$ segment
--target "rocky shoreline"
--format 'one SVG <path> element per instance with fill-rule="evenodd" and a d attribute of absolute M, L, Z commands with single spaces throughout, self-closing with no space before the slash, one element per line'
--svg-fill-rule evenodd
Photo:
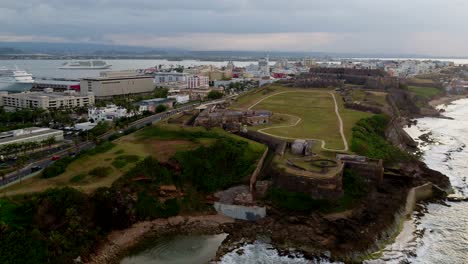
<path fill-rule="evenodd" d="M 132 248 L 136 246 L 145 239 L 170 234 L 218 234 L 224 232 L 224 225 L 234 223 L 234 219 L 218 214 L 216 215 L 186 216 L 177 216 L 164 219 L 158 219 L 151 221 L 147 221 L 139 222 L 126 229 L 111 232 L 92 255 L 88 259 L 83 261 L 84 263 L 95 264 L 118 263 L 125 253 Z"/>

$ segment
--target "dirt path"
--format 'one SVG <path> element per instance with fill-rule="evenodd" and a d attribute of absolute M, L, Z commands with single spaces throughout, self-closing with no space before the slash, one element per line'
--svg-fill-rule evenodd
<path fill-rule="evenodd" d="M 329 151 L 336 151 L 345 152 L 349 150 L 348 142 L 344 133 L 344 128 L 342 119 L 340 114 L 339 109 L 335 96 L 333 92 L 329 92 L 333 99 L 335 107 L 335 112 L 339 122 L 339 126 L 340 134 L 343 140 L 344 148 L 342 149 L 331 149 L 326 147 L 326 141 L 319 139 L 309 138 L 305 138 L 305 140 L 310 140 L 317 141 L 321 142 L 321 149 Z M 275 126 L 261 129 L 258 132 L 271 136 L 279 138 L 286 139 L 294 140 L 299 138 L 295 138 L 280 136 L 266 132 L 264 132 L 271 129 L 280 128 L 285 128 L 292 127 L 296 126 L 300 124 L 302 120 L 300 117 L 293 115 L 281 113 L 281 115 L 284 115 L 296 118 L 298 120 L 294 124 L 288 125 Z M 263 101 L 274 96 L 286 93 L 299 92 L 308 92 L 306 91 L 283 91 L 285 92 L 280 92 L 263 98 L 258 101 L 249 107 L 248 110 L 250 110 L 257 105 Z"/>

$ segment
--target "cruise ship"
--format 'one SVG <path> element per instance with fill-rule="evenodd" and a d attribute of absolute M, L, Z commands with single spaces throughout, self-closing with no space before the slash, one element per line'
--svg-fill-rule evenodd
<path fill-rule="evenodd" d="M 59 69 L 84 69 L 88 70 L 97 69 L 107 69 L 111 68 L 112 65 L 111 65 L 104 61 L 98 60 L 87 60 L 85 61 L 73 61 L 64 63 Z"/>
<path fill-rule="evenodd" d="M 31 89 L 34 82 L 32 75 L 23 70 L 13 69 L 9 69 L 4 67 L 0 67 L 0 91 L 16 92 L 20 92 L 27 91 Z"/>

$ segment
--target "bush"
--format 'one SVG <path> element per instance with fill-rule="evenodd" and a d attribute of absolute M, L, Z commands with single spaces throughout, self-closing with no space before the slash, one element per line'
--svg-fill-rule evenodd
<path fill-rule="evenodd" d="M 108 176 L 111 173 L 112 169 L 113 168 L 107 167 L 96 167 L 88 172 L 89 175 L 101 178 Z"/>
<path fill-rule="evenodd" d="M 147 177 L 156 185 L 165 184 L 173 184 L 173 176 L 171 172 L 166 168 L 161 166 L 159 162 L 154 158 L 149 156 L 143 160 L 135 164 L 135 166 L 126 173 L 122 178 L 118 180 L 117 184 L 122 183 L 126 184 L 127 183 L 134 183 L 130 180 L 133 178 L 142 176 Z"/>
<path fill-rule="evenodd" d="M 139 160 L 139 157 L 135 155 L 121 155 L 117 157 L 116 158 L 112 163 L 112 164 L 114 167 L 119 169 L 124 167 L 129 163 L 133 163 Z"/>
<path fill-rule="evenodd" d="M 210 91 L 207 96 L 207 98 L 212 100 L 217 99 L 219 99 L 223 97 L 223 93 L 222 93 L 218 91 Z"/>
<path fill-rule="evenodd" d="M 84 173 L 80 173 L 82 174 L 77 174 L 79 175 L 74 176 L 70 179 L 70 183 L 76 183 L 80 182 L 85 179 L 87 175 Z"/>
<path fill-rule="evenodd" d="M 180 207 L 177 199 L 169 199 L 162 203 L 156 198 L 150 195 L 145 191 L 138 193 L 138 199 L 136 205 L 136 209 L 138 217 L 142 220 L 148 219 L 161 218 L 165 218 L 176 215 L 180 212 Z"/>
<path fill-rule="evenodd" d="M 40 177 L 43 178 L 52 178 L 58 176 L 66 171 L 67 166 L 73 161 L 73 159 L 69 157 L 65 157 L 55 162 L 43 170 Z"/>
<path fill-rule="evenodd" d="M 243 141 L 239 141 L 229 138 L 221 138 L 214 144 L 208 147 L 203 146 L 191 151 L 179 152 L 175 155 L 175 159 L 181 164 L 182 170 L 182 181 L 189 182 L 199 190 L 206 192 L 212 192 L 219 189 L 225 188 L 238 183 L 245 177 L 251 174 L 255 167 L 255 161 L 259 158 L 258 155 L 253 155 L 247 142 Z"/>
<path fill-rule="evenodd" d="M 156 110 L 156 113 L 160 113 L 165 111 L 167 110 L 167 106 L 162 104 L 161 104 L 157 106 L 155 110 Z"/>
<path fill-rule="evenodd" d="M 389 117 L 384 115 L 376 115 L 369 118 L 362 119 L 358 121 L 353 129 L 351 146 L 351 150 L 357 154 L 366 156 L 370 158 L 378 159 L 382 159 L 386 162 L 391 163 L 407 160 L 410 156 L 398 148 L 390 144 L 385 137 L 385 130 L 389 122 Z"/>

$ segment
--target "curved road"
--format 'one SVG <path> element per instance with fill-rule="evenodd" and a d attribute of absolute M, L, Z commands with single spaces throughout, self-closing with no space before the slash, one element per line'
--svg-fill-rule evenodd
<path fill-rule="evenodd" d="M 347 143 L 346 137 L 344 133 L 344 128 L 342 119 L 339 112 L 339 108 L 337 103 L 336 98 L 333 92 L 328 92 L 332 97 L 334 101 L 335 108 L 335 112 L 339 122 L 339 129 L 344 145 L 344 149 L 334 149 L 326 148 L 326 142 L 321 139 L 305 138 L 305 140 L 310 140 L 317 141 L 321 142 L 321 148 L 328 151 L 340 151 L 345 152 L 349 150 L 348 141 Z M 264 131 L 271 129 L 278 128 L 284 128 L 297 126 L 302 120 L 302 118 L 293 115 L 280 113 L 280 114 L 289 116 L 294 117 L 298 119 L 294 124 L 289 125 L 285 125 L 270 127 L 258 130 L 258 132 L 271 136 L 278 137 L 278 138 L 294 140 L 299 138 L 284 137 L 272 134 Z M 307 91 L 283 91 L 285 92 L 280 92 L 263 98 L 252 105 L 248 109 L 250 110 L 257 105 L 263 101 L 274 96 L 286 93 L 299 92 L 309 92 Z"/>

